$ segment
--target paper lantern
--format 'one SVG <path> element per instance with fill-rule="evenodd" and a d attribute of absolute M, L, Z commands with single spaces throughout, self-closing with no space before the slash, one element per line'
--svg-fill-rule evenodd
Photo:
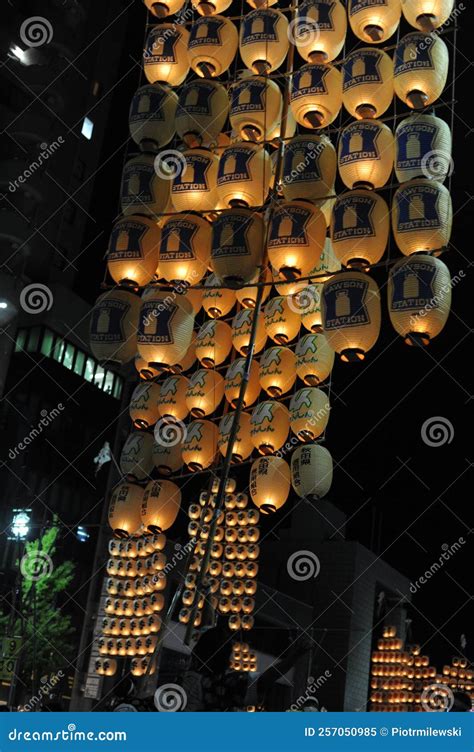
<path fill-rule="evenodd" d="M 222 13 L 225 10 L 231 5 L 231 0 L 213 0 L 212 2 L 209 0 L 192 0 L 193 7 L 197 10 L 200 15 L 204 16 L 208 16 Z"/>
<path fill-rule="evenodd" d="M 195 345 L 196 355 L 201 364 L 206 368 L 211 368 L 224 362 L 230 353 L 232 346 L 232 331 L 230 327 L 227 323 L 216 320 L 211 320 L 204 323 L 199 330 L 196 337 Z"/>
<path fill-rule="evenodd" d="M 224 127 L 229 110 L 229 99 L 225 88 L 215 80 L 202 80 L 198 79 L 186 84 L 180 91 L 176 116 L 176 130 L 180 138 L 185 142 L 188 147 L 198 147 L 204 142 L 208 142 L 216 139 Z"/>
<path fill-rule="evenodd" d="M 161 475 L 170 475 L 181 470 L 183 463 L 180 441 L 173 443 L 180 436 L 175 433 L 174 438 L 170 437 L 170 441 L 166 443 L 155 440 L 152 451 L 152 458 L 154 466 Z"/>
<path fill-rule="evenodd" d="M 278 457 L 261 457 L 252 464 L 250 475 L 250 492 L 253 503 L 258 507 L 262 514 L 270 514 L 275 512 L 284 505 L 288 497 L 290 490 L 290 469 L 286 461 Z"/>
<path fill-rule="evenodd" d="M 183 153 L 182 169 L 177 171 L 171 184 L 171 199 L 175 210 L 180 212 L 193 211 L 201 212 L 210 210 L 215 208 L 218 200 L 216 183 L 219 163 L 218 157 L 207 149 L 189 149 Z"/>
<path fill-rule="evenodd" d="M 326 63 L 335 59 L 342 49 L 345 41 L 347 25 L 346 12 L 342 3 L 337 0 L 307 0 L 298 6 L 293 31 L 294 41 L 298 51 L 302 58 L 313 63 Z"/>
<path fill-rule="evenodd" d="M 224 380 L 220 374 L 215 371 L 207 369 L 199 369 L 192 374 L 185 397 L 187 406 L 194 417 L 200 418 L 212 414 L 218 407 L 224 395 Z"/>
<path fill-rule="evenodd" d="M 188 44 L 188 56 L 190 65 L 197 75 L 204 78 L 211 78 L 219 76 L 228 70 L 236 54 L 238 45 L 238 34 L 236 26 L 228 19 L 218 14 L 211 17 L 199 18 L 192 23 Z"/>
<path fill-rule="evenodd" d="M 402 11 L 405 18 L 410 25 L 426 33 L 430 32 L 437 28 L 443 26 L 450 16 L 454 7 L 454 0 L 402 0 Z"/>
<path fill-rule="evenodd" d="M 214 423 L 208 420 L 195 420 L 188 425 L 185 439 L 183 445 L 182 454 L 183 460 L 191 472 L 200 471 L 210 466 L 214 461 L 217 449 L 218 430 Z"/>
<path fill-rule="evenodd" d="M 401 5 L 400 0 L 365 0 L 349 0 L 348 12 L 350 25 L 353 32 L 358 38 L 367 43 L 380 43 L 384 42 L 392 36 L 396 30 L 400 21 L 401 11 Z"/>
<path fill-rule="evenodd" d="M 207 220 L 197 215 L 187 213 L 167 218 L 163 225 L 160 249 L 160 276 L 169 281 L 182 281 L 191 285 L 198 284 L 205 275 L 209 263 L 211 243 L 211 225 Z"/>
<path fill-rule="evenodd" d="M 134 357 L 137 346 L 136 334 L 140 307 L 140 298 L 130 292 L 114 289 L 105 293 L 98 298 L 91 313 L 90 326 L 90 347 L 95 358 L 102 364 L 107 363 L 121 365 L 127 363 Z"/>
<path fill-rule="evenodd" d="M 153 435 L 142 432 L 132 432 L 129 435 L 123 447 L 120 458 L 120 468 L 123 474 L 135 480 L 143 480 L 149 476 L 153 468 L 152 457 Z"/>
<path fill-rule="evenodd" d="M 243 307 L 253 309 L 255 308 L 259 287 L 257 283 L 263 284 L 262 304 L 268 297 L 271 290 L 271 282 L 272 278 L 271 269 L 267 266 L 263 274 L 259 271 L 254 275 L 250 281 L 251 283 L 255 283 L 255 286 L 246 286 L 236 291 L 236 299 Z"/>
<path fill-rule="evenodd" d="M 108 521 L 116 537 L 126 538 L 136 533 L 141 528 L 141 507 L 143 496 L 143 490 L 140 486 L 130 483 L 120 483 L 113 490 L 110 500 L 108 514 Z"/>
<path fill-rule="evenodd" d="M 447 77 L 449 64 L 449 56 L 446 44 L 439 36 L 432 35 L 427 38 L 424 34 L 415 32 L 407 35 L 401 39 L 396 48 L 394 62 L 394 86 L 396 95 L 410 107 L 417 110 L 428 106 L 437 100 L 443 92 Z"/>
<path fill-rule="evenodd" d="M 141 429 L 145 429 L 154 424 L 158 420 L 159 416 L 158 400 L 160 395 L 160 386 L 152 382 L 138 384 L 134 390 L 131 398 L 129 412 L 135 428 Z"/>
<path fill-rule="evenodd" d="M 185 356 L 182 357 L 179 362 L 173 365 L 170 369 L 171 372 L 178 374 L 185 373 L 191 369 L 196 362 L 195 341 L 192 341 L 186 352 Z"/>
<path fill-rule="evenodd" d="M 283 98 L 279 87 L 276 82 L 261 76 L 250 76 L 236 82 L 231 86 L 230 122 L 233 129 L 244 141 L 270 141 L 280 136 L 283 102 Z M 292 124 L 287 124 L 286 138 L 294 135 L 296 124 L 293 119 Z"/>
<path fill-rule="evenodd" d="M 400 183 L 416 178 L 423 177 L 437 181 L 441 183 L 450 175 L 453 169 L 453 164 L 451 156 L 452 146 L 451 132 L 447 123 L 434 115 L 413 112 L 410 116 L 399 123 L 395 133 L 396 144 L 395 171 L 397 179 Z"/>
<path fill-rule="evenodd" d="M 264 223 L 261 215 L 247 209 L 233 209 L 222 212 L 212 225 L 212 239 L 211 262 L 213 270 L 225 285 L 232 287 L 240 286 L 250 281 L 263 262 L 264 240 Z"/>
<path fill-rule="evenodd" d="M 239 48 L 241 57 L 247 68 L 257 74 L 269 73 L 280 67 L 286 56 L 289 47 L 288 26 L 288 20 L 279 10 L 265 8 L 253 11 L 245 15 L 241 23 Z"/>
<path fill-rule="evenodd" d="M 254 409 L 251 416 L 251 439 L 254 446 L 262 454 L 272 454 L 281 448 L 286 440 L 289 432 L 290 422 L 290 416 L 287 408 L 281 403 L 269 400 L 259 403 Z"/>
<path fill-rule="evenodd" d="M 176 14 L 181 9 L 184 4 L 184 0 L 169 0 L 157 2 L 154 0 L 144 0 L 145 5 L 152 14 L 160 19 L 170 15 Z"/>
<path fill-rule="evenodd" d="M 252 323 L 254 316 L 254 312 L 250 309 L 243 309 L 234 316 L 232 323 L 232 340 L 233 346 L 242 356 L 248 353 L 252 329 Z M 258 316 L 257 321 L 254 352 L 257 353 L 263 349 L 267 338 L 264 321 L 262 316 Z"/>
<path fill-rule="evenodd" d="M 161 235 L 160 230 L 155 221 L 147 217 L 129 215 L 118 220 L 113 227 L 109 242 L 107 253 L 107 268 L 114 282 L 123 286 L 134 287 L 144 286 L 151 281 L 155 273 L 158 263 Z"/>
<path fill-rule="evenodd" d="M 309 274 L 320 259 L 324 246 L 326 234 L 326 224 L 323 214 L 319 209 L 308 202 L 300 201 L 289 201 L 278 204 L 272 213 L 268 241 L 268 253 L 270 262 L 283 279 L 295 279 Z"/>
<path fill-rule="evenodd" d="M 332 370 L 334 362 L 334 352 L 329 345 L 325 337 L 321 334 L 311 334 L 303 335 L 299 340 L 295 351 L 296 359 L 296 370 L 298 377 L 304 381 L 308 386 L 316 386 L 327 379 Z"/>
<path fill-rule="evenodd" d="M 279 296 L 271 299 L 266 305 L 264 311 L 264 322 L 267 335 L 272 339 L 280 344 L 285 344 L 291 341 L 298 335 L 300 327 L 300 320 L 298 314 L 293 310 L 285 296 Z"/>
<path fill-rule="evenodd" d="M 355 122 L 343 129 L 340 137 L 338 149 L 338 166 L 341 179 L 348 188 L 381 188 L 388 180 L 392 170 L 394 158 L 394 138 L 390 128 L 380 121 L 366 119 Z"/>
<path fill-rule="evenodd" d="M 296 362 L 295 355 L 290 349 L 279 346 L 266 349 L 261 357 L 259 377 L 261 387 L 272 397 L 279 397 L 290 390 L 296 379 Z"/>
<path fill-rule="evenodd" d="M 304 199 L 315 200 L 330 195 L 334 190 L 337 162 L 336 152 L 331 142 L 326 136 L 297 136 L 287 143 L 284 151 L 282 177 L 281 181 L 283 194 L 286 200 Z"/>
<path fill-rule="evenodd" d="M 323 284 L 318 283 L 305 287 L 296 297 L 296 303 L 301 319 L 303 325 L 309 332 L 318 333 L 322 332 L 321 296 Z"/>
<path fill-rule="evenodd" d="M 161 533 L 171 527 L 177 518 L 181 503 L 181 492 L 178 486 L 170 480 L 162 480 L 156 481 L 152 480 L 146 486 L 143 494 L 142 509 L 142 521 L 144 528 L 154 534 Z"/>
<path fill-rule="evenodd" d="M 406 344 L 427 346 L 432 338 L 438 335 L 443 328 L 448 318 L 451 302 L 451 277 L 448 267 L 440 260 L 431 256 L 421 254 L 400 260 L 390 271 L 388 287 L 388 307 L 391 322 L 394 328 L 405 340 Z"/>
<path fill-rule="evenodd" d="M 224 206 L 231 207 L 239 206 L 250 207 L 263 205 L 268 195 L 272 171 L 270 157 L 263 146 L 247 142 L 234 144 L 224 149 L 220 158 L 217 179 L 217 191 L 219 199 Z"/>
<path fill-rule="evenodd" d="M 184 80 L 189 70 L 189 64 L 187 52 L 189 33 L 185 27 L 175 23 L 163 23 L 159 25 L 152 26 L 146 42 L 146 48 L 143 54 L 143 65 L 145 76 L 150 83 L 166 83 L 172 86 L 179 86 Z"/>
<path fill-rule="evenodd" d="M 307 387 L 297 391 L 292 397 L 290 403 L 290 425 L 293 432 L 300 440 L 305 442 L 314 440 L 320 436 L 324 431 L 327 425 L 329 419 L 330 405 L 328 395 L 320 389 L 313 387 Z"/>
<path fill-rule="evenodd" d="M 452 204 L 450 194 L 447 188 L 441 184 L 431 180 L 419 179 L 403 184 L 396 192 L 393 199 L 392 212 L 392 225 L 396 243 L 401 252 L 407 256 L 414 253 L 439 251 L 447 246 L 451 235 L 452 221 Z"/>
<path fill-rule="evenodd" d="M 303 66 L 293 75 L 290 92 L 290 106 L 296 121 L 305 128 L 321 128 L 326 127 L 332 123 L 340 111 L 342 104 L 342 76 L 340 70 L 330 65 L 313 64 Z"/>
<path fill-rule="evenodd" d="M 362 272 L 342 272 L 324 284 L 322 295 L 322 313 L 324 333 L 332 349 L 339 353 L 344 362 L 353 362 L 364 359 L 367 351 L 371 349 L 377 340 L 379 334 L 381 318 L 380 297 L 378 286 L 372 278 Z"/>
<path fill-rule="evenodd" d="M 159 371 L 155 369 L 149 368 L 147 362 L 138 354 L 136 354 L 134 360 L 134 365 L 141 379 L 145 380 L 149 380 L 155 378 L 159 375 Z"/>
<path fill-rule="evenodd" d="M 246 358 L 236 358 L 226 371 L 225 378 L 225 397 L 234 409 L 237 404 L 240 392 L 243 376 L 245 372 L 246 362 Z M 245 408 L 250 406 L 255 402 L 258 397 L 260 392 L 259 375 L 259 367 L 258 362 L 253 359 L 250 368 L 248 381 L 243 401 L 243 407 Z"/>
<path fill-rule="evenodd" d="M 175 134 L 175 119 L 178 102 L 178 96 L 167 86 L 156 84 L 154 85 L 146 85 L 139 88 L 132 99 L 129 115 L 129 126 L 132 139 L 144 152 L 156 152 L 171 141 Z"/>
<path fill-rule="evenodd" d="M 191 306 L 194 316 L 196 316 L 202 306 L 203 297 L 203 293 L 201 289 L 193 287 L 187 287 L 181 283 L 178 283 L 175 288 L 176 294 L 181 298 L 188 302 Z"/>
<path fill-rule="evenodd" d="M 311 497 L 322 498 L 326 496 L 329 491 L 332 484 L 333 474 L 333 461 L 330 453 L 325 447 L 318 444 L 308 444 L 300 446 L 293 452 L 291 460 L 291 480 L 293 488 L 300 498 Z"/>
<path fill-rule="evenodd" d="M 137 341 L 138 350 L 141 356 L 153 367 L 163 370 L 177 362 L 184 356 L 191 342 L 193 332 L 194 316 L 191 304 L 183 296 L 165 292 L 154 291 L 143 300 L 140 313 Z"/>
<path fill-rule="evenodd" d="M 155 168 L 155 156 L 146 154 L 142 154 L 129 160 L 125 165 L 122 173 L 121 202 L 122 210 L 125 215 L 138 215 L 153 216 L 163 214 L 166 210 L 169 202 L 172 173 L 165 164 L 158 174 Z"/>
<path fill-rule="evenodd" d="M 386 53 L 378 49 L 370 48 L 362 48 L 354 51 L 347 56 L 342 64 L 343 82 L 343 88 L 342 101 L 348 112 L 356 119 L 381 117 L 391 105 L 394 93 L 393 88 L 393 61 Z"/>
<path fill-rule="evenodd" d="M 239 425 L 232 452 L 232 461 L 236 464 L 247 459 L 253 451 L 253 445 L 250 437 L 251 423 L 249 413 L 241 412 L 239 420 Z M 236 413 L 229 413 L 222 418 L 219 425 L 218 449 L 225 458 L 230 438 L 233 422 L 236 417 Z"/>
<path fill-rule="evenodd" d="M 358 267 L 366 269 L 380 261 L 383 256 L 388 241 L 390 225 L 388 206 L 381 196 L 372 191 L 358 190 L 340 195 L 334 204 L 331 226 L 331 238 L 335 254 L 343 265 L 350 268 Z"/>
<path fill-rule="evenodd" d="M 185 376 L 179 375 L 168 376 L 162 383 L 158 403 L 160 414 L 165 422 L 177 422 L 182 421 L 187 417 L 189 410 L 185 401 L 185 396 L 189 385 L 189 381 Z"/>
<path fill-rule="evenodd" d="M 209 317 L 214 318 L 220 318 L 227 315 L 231 311 L 235 304 L 235 291 L 222 287 L 222 282 L 216 274 L 212 274 L 205 280 L 205 287 L 210 289 L 204 290 L 203 299 L 203 307 Z"/>

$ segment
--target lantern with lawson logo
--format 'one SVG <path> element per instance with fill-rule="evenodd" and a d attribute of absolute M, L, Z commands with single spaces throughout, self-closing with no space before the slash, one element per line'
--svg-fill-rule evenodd
<path fill-rule="evenodd" d="M 293 76 L 290 93 L 290 104 L 293 115 L 298 123 L 307 128 L 321 128 L 326 127 L 332 123 L 340 111 L 342 104 L 342 74 L 335 66 L 320 64 L 303 65 Z"/>
<path fill-rule="evenodd" d="M 264 311 L 264 319 L 265 329 L 269 337 L 279 344 L 285 344 L 291 341 L 298 335 L 300 327 L 300 319 L 298 314 L 289 303 L 287 297 L 283 296 L 277 296 L 269 300 L 266 305 Z"/>
<path fill-rule="evenodd" d="M 144 297 L 140 312 L 137 342 L 139 354 L 154 368 L 164 370 L 176 363 L 185 355 L 192 339 L 194 320 L 194 313 L 190 303 L 183 295 L 175 295 L 162 291 L 152 291 L 152 293 Z"/>
<path fill-rule="evenodd" d="M 350 26 L 354 34 L 360 39 L 365 42 L 375 44 L 381 43 L 387 40 L 393 35 L 397 28 L 400 20 L 401 12 L 401 5 L 400 0 L 349 0 L 348 13 Z"/>
<path fill-rule="evenodd" d="M 325 497 L 329 491 L 332 484 L 333 474 L 333 461 L 330 453 L 325 447 L 318 444 L 306 444 L 298 447 L 293 453 L 291 460 L 291 480 L 293 488 L 300 498 L 312 497 L 317 499 Z"/>
<path fill-rule="evenodd" d="M 136 429 L 145 429 L 155 424 L 159 417 L 158 401 L 160 394 L 160 386 L 154 382 L 139 383 L 135 388 L 132 395 L 129 408 L 130 416 Z"/>
<path fill-rule="evenodd" d="M 327 63 L 335 59 L 342 50 L 346 36 L 347 22 L 345 8 L 339 0 L 304 0 L 297 8 L 293 32 L 297 49 L 302 58 L 312 63 Z"/>
<path fill-rule="evenodd" d="M 177 170 L 171 185 L 171 199 L 174 209 L 179 212 L 194 211 L 200 212 L 214 209 L 218 200 L 216 183 L 219 161 L 218 157 L 209 150 L 203 148 L 186 150 L 183 154 L 181 166 Z"/>
<path fill-rule="evenodd" d="M 308 286 L 298 293 L 296 300 L 297 306 L 300 313 L 302 323 L 305 329 L 314 333 L 322 333 L 321 298 L 323 283 L 317 283 Z"/>
<path fill-rule="evenodd" d="M 333 210 L 331 225 L 331 238 L 335 254 L 344 267 L 368 269 L 372 264 L 376 264 L 383 256 L 388 241 L 390 225 L 389 212 L 388 206 L 381 196 L 372 191 L 362 190 L 357 190 L 341 194 L 336 201 Z"/>
<path fill-rule="evenodd" d="M 306 201 L 292 201 L 279 203 L 272 213 L 268 241 L 268 254 L 270 262 L 283 279 L 295 279 L 309 275 L 312 270 L 320 259 L 324 246 L 326 234 L 326 223 L 321 210 Z"/>
<path fill-rule="evenodd" d="M 184 80 L 189 70 L 187 48 L 189 37 L 189 33 L 185 27 L 175 23 L 163 23 L 152 27 L 148 36 L 143 56 L 143 65 L 145 75 L 150 84 L 164 83 L 174 87 L 180 85 Z"/>
<path fill-rule="evenodd" d="M 230 327 L 227 323 L 216 320 L 211 320 L 204 323 L 199 330 L 196 336 L 195 344 L 196 350 L 196 355 L 201 364 L 206 368 L 211 368 L 224 362 L 230 353 L 232 346 L 232 331 Z"/>
<path fill-rule="evenodd" d="M 157 2 L 156 0 L 143 0 L 148 10 L 155 16 L 160 19 L 170 15 L 176 14 L 181 9 L 184 4 L 183 0 L 169 0 Z"/>
<path fill-rule="evenodd" d="M 281 117 L 282 119 L 283 98 L 278 84 L 270 79 L 260 76 L 247 76 L 233 84 L 230 91 L 231 97 L 230 122 L 233 129 L 244 141 L 271 141 L 279 137 L 282 127 Z M 291 115 L 287 120 L 286 129 L 281 137 L 288 138 L 294 135 L 297 126 Z"/>
<path fill-rule="evenodd" d="M 242 142 L 230 146 L 224 149 L 220 158 L 217 179 L 217 194 L 224 207 L 232 207 L 240 206 L 245 207 L 254 207 L 263 205 L 268 195 L 272 173 L 271 160 L 267 152 L 263 146 L 247 142 Z"/>
<path fill-rule="evenodd" d="M 222 212 L 212 225 L 212 238 L 211 261 L 212 268 L 225 285 L 232 287 L 237 287 L 251 280 L 262 264 L 264 247 L 264 224 L 261 215 L 246 209 L 233 209 Z"/>
<path fill-rule="evenodd" d="M 235 408 L 237 404 L 240 392 L 243 376 L 245 372 L 246 362 L 246 358 L 236 358 L 226 371 L 225 378 L 225 396 L 228 402 Z M 251 406 L 257 399 L 260 393 L 259 374 L 259 363 L 253 358 L 250 368 L 249 376 L 246 391 L 243 400 L 243 408 Z"/>
<path fill-rule="evenodd" d="M 388 181 L 392 171 L 394 159 L 394 138 L 390 128 L 380 121 L 366 119 L 352 123 L 341 131 L 338 149 L 338 166 L 341 179 L 349 189 L 358 188 L 374 189 L 382 187 Z"/>
<path fill-rule="evenodd" d="M 188 44 L 188 52 L 189 62 L 192 68 L 197 75 L 204 78 L 212 78 L 222 75 L 229 68 L 236 54 L 238 45 L 238 34 L 236 26 L 228 19 L 219 15 L 199 18 L 192 24 Z"/>
<path fill-rule="evenodd" d="M 178 97 L 169 87 L 159 84 L 141 86 L 135 94 L 132 100 L 129 115 L 129 123 L 130 133 L 134 142 L 145 152 L 156 152 L 171 141 L 175 134 L 175 119 L 178 102 Z"/>
<path fill-rule="evenodd" d="M 109 242 L 107 254 L 107 268 L 114 281 L 122 286 L 141 287 L 149 283 L 152 279 L 158 266 L 161 232 L 155 221 L 148 217 L 129 215 L 118 220 L 113 227 Z"/>
<path fill-rule="evenodd" d="M 254 313 L 251 309 L 243 309 L 234 316 L 232 323 L 232 339 L 233 347 L 242 355 L 246 355 L 248 351 L 250 343 Z M 258 353 L 263 349 L 267 338 L 263 317 L 259 316 L 257 320 L 255 343 L 255 352 Z"/>
<path fill-rule="evenodd" d="M 405 255 L 422 252 L 439 252 L 448 245 L 451 233 L 452 223 L 452 204 L 449 191 L 445 186 L 432 180 L 421 179 L 411 181 L 402 185 L 396 192 L 393 199 L 392 214 L 393 231 L 398 248 Z"/>
<path fill-rule="evenodd" d="M 330 195 L 334 192 L 334 188 L 336 176 L 337 160 L 336 152 L 330 140 L 325 136 L 305 136 L 301 135 L 292 139 L 286 144 L 283 157 L 282 184 L 283 194 L 286 200 L 305 199 L 315 201 Z"/>
<path fill-rule="evenodd" d="M 322 293 L 322 316 L 324 333 L 330 346 L 340 354 L 342 360 L 346 362 L 356 362 L 365 358 L 365 353 L 373 347 L 378 338 L 381 320 L 380 293 L 377 285 L 371 277 L 361 272 L 343 272 L 336 275 L 324 285 Z"/>
<path fill-rule="evenodd" d="M 155 439 L 152 451 L 152 459 L 155 467 L 160 475 L 168 476 L 181 470 L 183 464 L 182 455 L 182 449 L 180 443 L 183 434 L 176 433 L 172 434 L 166 439 L 167 435 L 167 428 L 165 428 L 165 437 L 162 438 L 158 437 L 160 440 Z M 164 431 L 160 425 L 160 435 Z"/>
<path fill-rule="evenodd" d="M 260 371 L 259 376 L 260 384 L 265 391 L 272 397 L 276 398 L 289 391 L 295 382 L 296 378 L 296 363 L 295 354 L 288 348 L 279 346 L 269 348 L 265 350 L 260 360 Z"/>
<path fill-rule="evenodd" d="M 152 460 L 152 451 L 153 439 L 152 435 L 144 432 L 132 432 L 128 437 L 122 449 L 120 460 L 120 468 L 123 474 L 133 480 L 143 480 L 149 476 L 153 467 Z"/>
<path fill-rule="evenodd" d="M 187 406 L 193 417 L 200 418 L 211 414 L 215 412 L 222 400 L 224 393 L 224 380 L 222 376 L 215 371 L 207 369 L 199 369 L 191 375 L 185 399 Z"/>
<path fill-rule="evenodd" d="M 189 148 L 197 147 L 204 143 L 215 141 L 225 125 L 229 109 L 229 102 L 227 93 L 224 87 L 218 81 L 197 79 L 187 84 L 180 91 L 176 116 L 176 131 L 179 136 Z"/>
<path fill-rule="evenodd" d="M 251 423 L 249 413 L 242 412 L 240 415 L 237 433 L 232 452 L 232 461 L 238 463 L 247 459 L 253 451 L 253 445 L 250 437 Z M 225 458 L 233 423 L 236 418 L 236 413 L 231 412 L 222 418 L 219 425 L 218 449 Z"/>
<path fill-rule="evenodd" d="M 255 286 L 246 286 L 236 291 L 236 300 L 245 308 L 255 309 L 256 301 L 259 287 Z M 262 304 L 268 297 L 271 290 L 271 284 L 269 284 L 272 279 L 271 269 L 267 266 L 263 274 L 259 271 L 254 275 L 250 281 L 252 283 L 263 283 L 263 289 Z"/>
<path fill-rule="evenodd" d="M 187 417 L 189 410 L 185 401 L 185 396 L 189 385 L 189 381 L 184 375 L 174 375 L 168 377 L 162 382 L 158 402 L 158 407 L 162 418 L 164 422 L 171 422 L 182 421 Z"/>
<path fill-rule="evenodd" d="M 439 98 L 443 91 L 447 78 L 449 63 L 448 49 L 444 41 L 437 35 L 431 35 L 427 38 L 424 34 L 415 32 L 407 35 L 401 39 L 396 48 L 394 62 L 394 86 L 396 95 L 411 108 L 418 110 L 431 104 Z"/>
<path fill-rule="evenodd" d="M 359 119 L 381 117 L 391 105 L 394 93 L 393 88 L 393 62 L 388 54 L 378 49 L 370 48 L 360 48 L 349 54 L 345 59 L 342 66 L 343 82 L 343 89 L 342 100 L 345 107 L 352 116 Z"/>
<path fill-rule="evenodd" d="M 209 317 L 214 318 L 220 318 L 225 316 L 231 311 L 235 304 L 235 292 L 222 286 L 222 281 L 215 273 L 206 278 L 205 283 L 206 290 L 203 295 L 203 307 Z"/>
<path fill-rule="evenodd" d="M 451 172 L 453 165 L 451 156 L 452 146 L 451 132 L 447 123 L 435 115 L 413 112 L 410 116 L 400 122 L 395 133 L 396 146 L 395 167 L 395 172 L 398 182 L 402 183 L 408 180 L 424 177 L 442 183 Z"/>
<path fill-rule="evenodd" d="M 178 486 L 170 480 L 160 480 L 156 481 L 152 480 L 147 485 L 144 490 L 141 510 L 142 518 L 142 522 L 145 529 L 154 534 L 159 534 L 171 527 L 177 517 L 181 503 L 181 492 Z"/>
<path fill-rule="evenodd" d="M 197 10 L 200 15 L 204 16 L 208 16 L 222 13 L 225 10 L 231 5 L 231 0 L 213 0 L 212 2 L 209 0 L 191 0 L 193 7 Z"/>
<path fill-rule="evenodd" d="M 288 28 L 288 20 L 279 10 L 265 8 L 253 11 L 245 15 L 241 23 L 239 47 L 241 57 L 247 68 L 257 74 L 269 73 L 279 68 L 285 59 L 289 47 Z"/>
<path fill-rule="evenodd" d="M 296 359 L 296 370 L 298 377 L 304 381 L 308 386 L 316 386 L 327 379 L 332 370 L 334 362 L 334 353 L 323 334 L 311 334 L 303 335 L 299 340 L 295 351 Z"/>
<path fill-rule="evenodd" d="M 114 488 L 111 496 L 109 505 L 108 518 L 109 524 L 113 531 L 115 536 L 119 538 L 126 538 L 135 534 L 141 527 L 141 507 L 143 496 L 143 490 L 140 486 L 130 483 L 121 483 Z"/>
<path fill-rule="evenodd" d="M 147 154 L 143 154 L 129 160 L 125 165 L 122 174 L 121 197 L 121 203 L 123 214 L 128 215 L 144 215 L 156 218 L 167 210 L 170 199 L 170 190 L 172 173 L 166 164 L 162 161 L 159 173 L 155 168 L 155 156 Z"/>
<path fill-rule="evenodd" d="M 443 26 L 448 19 L 454 8 L 454 0 L 402 0 L 402 11 L 405 18 L 410 25 L 426 33 L 431 32 L 435 29 Z"/>
<path fill-rule="evenodd" d="M 252 464 L 250 475 L 250 492 L 252 500 L 262 514 L 270 514 L 275 512 L 284 505 L 288 497 L 290 490 L 290 469 L 286 461 L 278 457 L 261 457 Z"/>
<path fill-rule="evenodd" d="M 199 283 L 206 273 L 209 262 L 211 243 L 211 225 L 207 220 L 197 215 L 188 213 L 168 217 L 164 222 L 161 236 L 160 255 L 160 274 L 165 280 L 177 282 L 181 281 L 194 286 Z"/>
<path fill-rule="evenodd" d="M 90 328 L 90 345 L 93 355 L 102 364 L 107 363 L 121 365 L 131 361 L 136 352 L 137 344 L 136 336 L 140 307 L 140 298 L 130 292 L 114 289 L 105 293 L 98 298 L 91 313 Z"/>
<path fill-rule="evenodd" d="M 272 454 L 281 448 L 286 440 L 289 432 L 290 422 L 290 415 L 286 406 L 279 402 L 269 400 L 259 403 L 254 409 L 251 416 L 251 439 L 254 446 L 260 453 L 265 455 Z"/>
<path fill-rule="evenodd" d="M 440 260 L 432 256 L 420 254 L 400 260 L 390 271 L 388 289 L 388 307 L 391 322 L 394 328 L 404 339 L 406 344 L 427 346 L 433 338 L 441 332 L 448 318 L 451 302 L 451 277 L 448 267 Z"/>
<path fill-rule="evenodd" d="M 217 451 L 218 429 L 215 424 L 208 420 L 195 420 L 188 425 L 185 438 L 183 442 L 182 453 L 183 460 L 191 472 L 195 472 L 200 471 L 210 466 L 214 461 Z"/>
<path fill-rule="evenodd" d="M 320 389 L 313 387 L 307 387 L 297 391 L 292 397 L 290 403 L 290 427 L 294 434 L 303 442 L 313 441 L 323 433 L 327 425 L 329 419 L 330 405 L 328 395 Z"/>

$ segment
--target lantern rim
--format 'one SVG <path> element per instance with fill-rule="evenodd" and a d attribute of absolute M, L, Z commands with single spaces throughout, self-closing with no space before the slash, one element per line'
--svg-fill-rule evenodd
<path fill-rule="evenodd" d="M 427 347 L 430 343 L 431 339 L 429 334 L 425 332 L 417 332 L 411 331 L 406 334 L 404 338 L 404 342 L 409 346 L 420 347 Z"/>
<path fill-rule="evenodd" d="M 275 450 L 273 446 L 269 444 L 265 444 L 263 443 L 258 446 L 258 451 L 263 455 L 268 456 L 273 454 Z"/>
<path fill-rule="evenodd" d="M 321 382 L 320 378 L 315 374 L 306 374 L 303 379 L 304 383 L 308 385 L 309 386 L 318 386 Z"/>
<path fill-rule="evenodd" d="M 362 119 L 375 119 L 377 116 L 377 111 L 376 107 L 372 104 L 368 103 L 362 103 L 356 107 L 356 114 Z"/>
<path fill-rule="evenodd" d="M 141 418 L 136 418 L 133 422 L 134 427 L 140 430 L 144 430 L 148 428 L 150 424 L 145 419 Z"/>
<path fill-rule="evenodd" d="M 169 6 L 162 2 L 153 2 L 151 8 L 152 13 L 156 18 L 162 19 L 169 15 Z"/>
<path fill-rule="evenodd" d="M 273 513 L 276 512 L 276 507 L 274 504 L 268 503 L 263 503 L 259 508 L 262 513 L 268 515 Z"/>
<path fill-rule="evenodd" d="M 363 257 L 355 257 L 350 259 L 346 262 L 345 266 L 350 269 L 354 269 L 361 272 L 368 272 L 370 268 L 370 263 L 368 259 Z"/>
<path fill-rule="evenodd" d="M 383 29 L 380 25 L 374 24 L 369 24 L 364 27 L 364 31 L 371 40 L 371 41 L 375 43 L 381 41 L 384 33 Z"/>
<path fill-rule="evenodd" d="M 166 476 L 171 476 L 173 471 L 172 470 L 169 466 L 165 465 L 160 465 L 156 466 L 156 468 L 159 473 Z"/>
<path fill-rule="evenodd" d="M 406 96 L 408 102 L 415 110 L 419 110 L 424 108 L 429 97 L 426 93 L 418 89 L 414 89 L 409 92 Z"/>
<path fill-rule="evenodd" d="M 340 354 L 341 360 L 348 363 L 355 363 L 364 360 L 366 355 L 365 351 L 359 348 L 347 348 L 342 350 Z"/>
<path fill-rule="evenodd" d="M 420 27 L 423 32 L 431 32 L 435 30 L 436 26 L 437 16 L 432 13 L 423 13 L 416 17 L 416 22 Z"/>

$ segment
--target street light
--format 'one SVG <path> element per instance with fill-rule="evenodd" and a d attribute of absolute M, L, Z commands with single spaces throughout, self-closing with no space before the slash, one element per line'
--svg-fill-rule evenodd
<path fill-rule="evenodd" d="M 84 543 L 88 541 L 90 537 L 90 535 L 86 528 L 81 525 L 77 527 L 76 534 L 77 539 L 82 543 Z"/>

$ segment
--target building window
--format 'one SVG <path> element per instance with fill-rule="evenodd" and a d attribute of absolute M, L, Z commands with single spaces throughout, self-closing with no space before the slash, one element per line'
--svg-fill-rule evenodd
<path fill-rule="evenodd" d="M 63 365 L 70 370 L 72 370 L 74 360 L 75 348 L 72 344 L 68 343 L 66 346 L 66 348 L 63 361 Z"/>
<path fill-rule="evenodd" d="M 94 128 L 94 124 L 92 120 L 87 117 L 85 117 L 83 123 L 81 131 L 81 133 L 87 140 L 91 140 L 92 138 Z"/>
<path fill-rule="evenodd" d="M 85 355 L 82 351 L 77 351 L 76 354 L 76 359 L 74 367 L 74 371 L 77 375 L 82 376 L 83 374 L 85 359 Z"/>

